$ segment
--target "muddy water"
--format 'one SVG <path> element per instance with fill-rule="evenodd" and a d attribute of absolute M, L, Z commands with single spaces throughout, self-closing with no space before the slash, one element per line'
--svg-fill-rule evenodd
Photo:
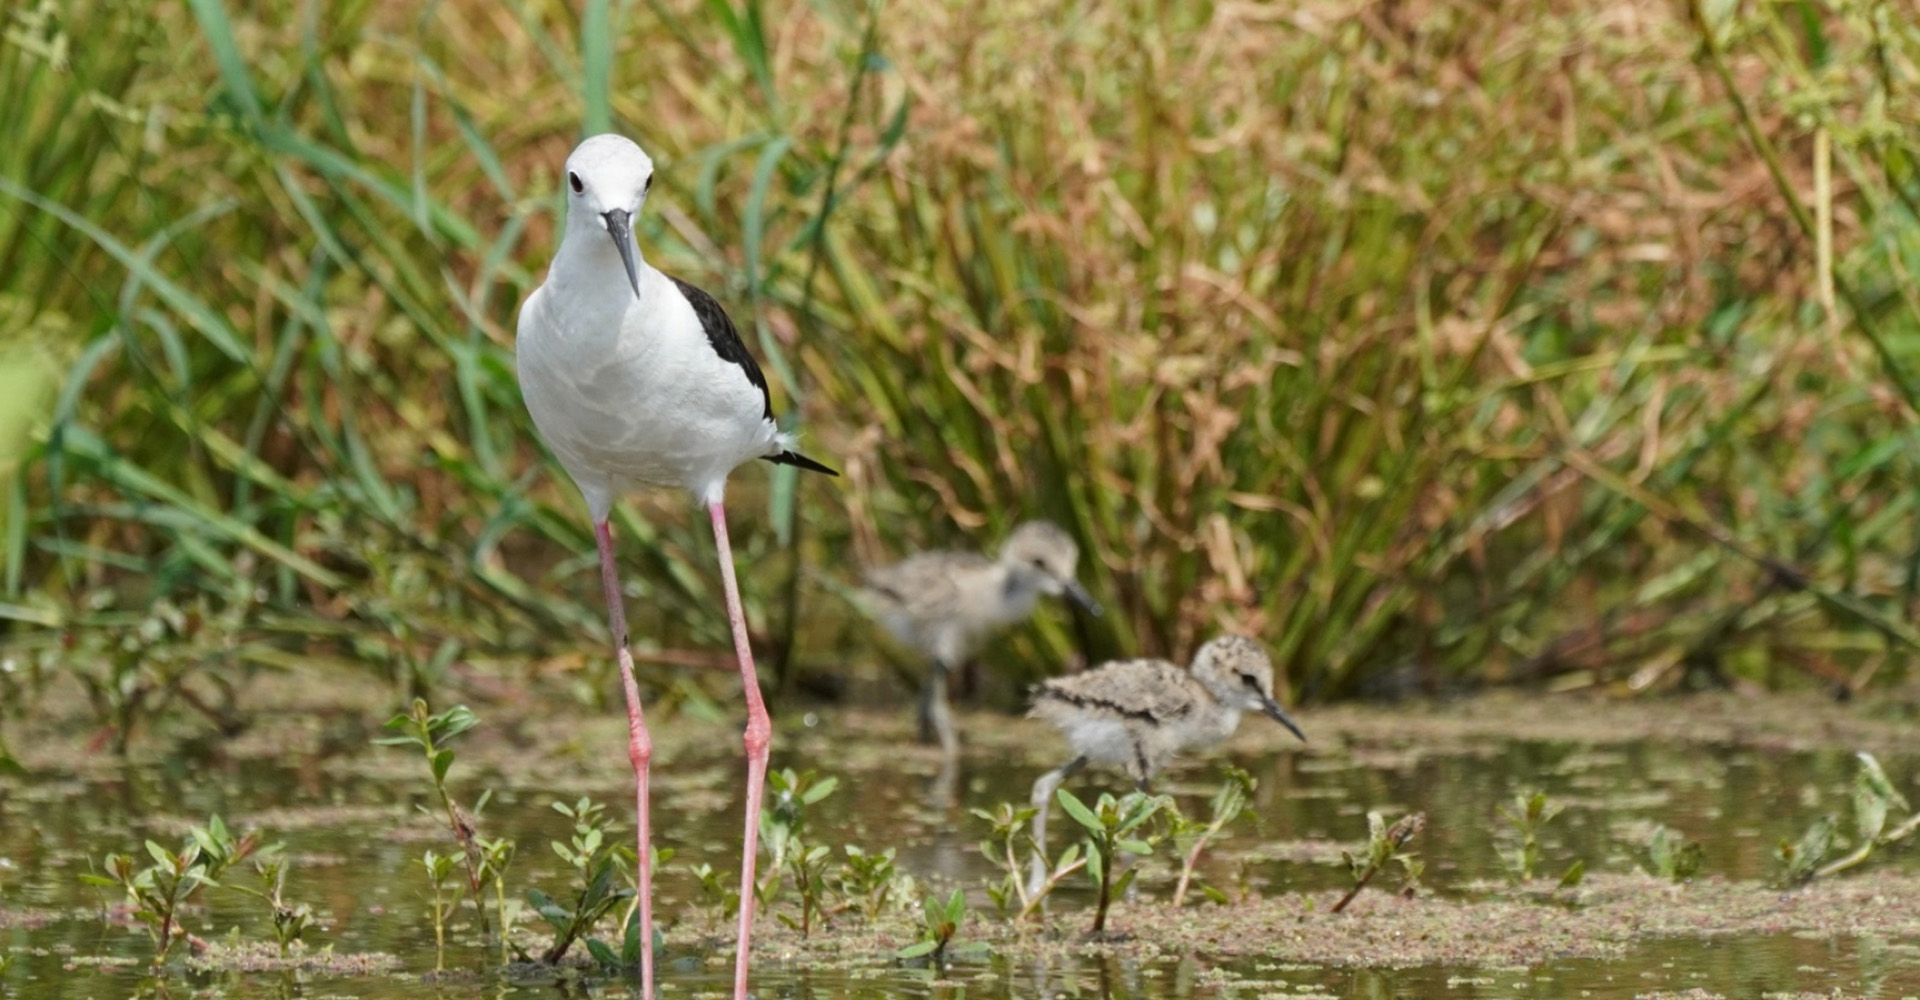
<path fill-rule="evenodd" d="M 55 725 L 10 741 L 30 768 L 27 777 L 0 777 L 0 953 L 12 957 L 0 994 L 25 1000 L 119 996 L 486 997 L 632 993 L 632 981 L 573 972 L 501 972 L 465 916 L 457 917 L 439 978 L 419 855 L 449 847 L 429 816 L 422 768 L 402 751 L 371 746 L 377 712 L 294 710 L 233 742 L 151 734 L 127 763 L 87 751 L 77 727 Z M 967 811 L 1019 800 L 1059 746 L 1045 731 L 993 715 L 970 718 L 968 756 L 948 775 L 930 753 L 903 745 L 901 719 L 820 709 L 783 718 L 774 766 L 810 767 L 841 777 L 840 790 L 811 810 L 813 842 L 898 848 L 900 868 L 939 892 L 964 886 L 977 916 L 959 937 L 994 940 L 994 950 L 964 954 L 940 972 L 893 961 L 907 923 L 869 935 L 856 917 L 841 917 L 823 950 L 769 920 L 754 982 L 761 997 L 1359 997 L 1920 996 L 1920 938 L 1822 925 L 1754 926 L 1711 936 L 1654 936 L 1572 959 L 1545 953 L 1494 966 L 1405 963 L 1370 947 L 1322 965 L 1291 960 L 1291 946 L 1156 947 L 1158 915 L 1121 904 L 1114 922 L 1134 943 L 1096 950 L 1075 944 L 1092 893 L 1077 883 L 1060 894 L 1045 928 L 1011 944 L 980 886 L 996 872 L 977 849 L 985 827 Z M 1806 731 L 1791 707 L 1782 722 L 1715 730 L 1684 708 L 1660 707 L 1664 722 L 1553 726 L 1540 712 L 1585 712 L 1578 702 L 1513 702 L 1495 711 L 1439 708 L 1309 714 L 1314 742 L 1303 748 L 1251 730 L 1221 754 L 1260 779 L 1249 822 L 1211 854 L 1201 874 L 1238 898 L 1296 901 L 1309 937 L 1334 891 L 1350 885 L 1339 852 L 1359 847 L 1367 810 L 1426 812 L 1430 823 L 1418 842 L 1426 896 L 1476 905 L 1527 896 L 1570 911 L 1591 905 L 1575 891 L 1513 890 L 1501 853 L 1506 828 L 1497 811 L 1519 793 L 1540 790 L 1564 810 L 1543 829 L 1540 874 L 1551 880 L 1577 858 L 1596 876 L 1638 872 L 1655 822 L 1701 841 L 1712 879 L 1761 884 L 1776 878 L 1775 846 L 1829 811 L 1848 817 L 1854 747 L 1873 748 L 1909 798 L 1920 801 L 1920 758 L 1899 750 L 1902 721 L 1850 733 L 1845 721 Z M 320 915 L 306 954 L 383 955 L 376 971 L 237 971 L 230 960 L 148 976 L 146 934 L 124 917 L 117 897 L 82 885 L 75 876 L 112 851 L 139 854 L 146 837 L 170 844 L 212 812 L 285 843 L 295 865 L 288 894 Z M 480 705 L 483 726 L 462 741 L 451 784 L 468 800 L 491 788 L 481 832 L 519 842 L 508 885 L 565 892 L 565 868 L 546 843 L 568 829 L 551 804 L 591 795 L 624 821 L 631 807 L 617 718 L 568 707 L 527 711 Z M 740 763 L 731 726 L 681 719 L 660 724 L 655 807 L 657 842 L 679 852 L 658 879 L 656 911 L 667 931 L 661 976 L 665 996 L 723 994 L 731 952 L 708 941 L 716 921 L 687 865 L 737 866 Z M 257 904 L 212 890 L 184 923 L 206 940 L 272 941 Z M 1167 775 L 1160 788 L 1200 815 L 1216 778 L 1211 762 L 1194 762 Z M 1920 849 L 1887 849 L 1853 880 L 1920 872 Z M 1173 877 L 1167 858 L 1143 861 L 1135 901 L 1165 899 Z M 1071 786 L 1084 794 L 1125 789 L 1116 777 L 1089 775 Z M 535 943 L 545 930 L 523 913 L 525 940 Z M 792 916 L 797 904 L 789 891 L 774 910 Z"/>

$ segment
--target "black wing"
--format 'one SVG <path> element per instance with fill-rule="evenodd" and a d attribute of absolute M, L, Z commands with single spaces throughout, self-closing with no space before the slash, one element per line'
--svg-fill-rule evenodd
<path fill-rule="evenodd" d="M 761 370 L 741 339 L 734 325 L 724 310 L 714 298 L 703 290 L 676 277 L 667 275 L 689 302 L 701 324 L 713 350 L 722 359 L 740 365 L 751 384 L 759 389 L 763 397 L 765 418 L 772 421 L 773 415 L 767 382 Z"/>
<path fill-rule="evenodd" d="M 714 298 L 703 290 L 672 275 L 667 275 L 691 305 L 715 353 L 722 359 L 740 365 L 752 385 L 760 390 L 763 400 L 763 417 L 769 421 L 774 420 L 767 380 L 726 313 Z M 837 471 L 799 453 L 790 450 L 764 457 L 774 464 L 785 464 L 834 476 L 838 475 Z"/>

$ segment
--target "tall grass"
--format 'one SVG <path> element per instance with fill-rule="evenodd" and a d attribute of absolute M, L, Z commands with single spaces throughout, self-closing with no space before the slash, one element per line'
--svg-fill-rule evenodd
<path fill-rule="evenodd" d="M 834 484 L 750 471 L 734 484 L 750 618 L 787 674 L 862 672 L 872 638 L 836 594 L 867 563 L 927 545 L 987 546 L 1026 516 L 1058 519 L 1084 542 L 1092 588 L 1115 607 L 1085 639 L 1086 655 L 1182 652 L 1223 627 L 1258 633 L 1308 696 L 1484 679 L 1653 689 L 1738 678 L 1844 686 L 1906 676 L 1919 565 L 1911 389 L 1920 382 L 1914 165 L 1920 33 L 1891 4 L 1464 3 L 1216 5 L 678 0 L 437 4 L 420 14 L 364 2 L 130 7 L 79 0 L 20 14 L 0 57 L 11 145 L 0 156 L 0 305 L 62 371 L 10 484 L 6 616 L 46 670 L 95 670 L 54 637 L 109 643 L 167 609 L 252 592 L 232 661 L 276 668 L 331 656 L 425 689 L 457 666 L 559 674 L 599 697 L 610 690 L 585 520 L 563 477 L 540 460 L 511 375 L 511 317 L 553 245 L 558 165 L 585 125 L 634 133 L 663 166 L 641 239 L 657 262 L 719 293 L 774 375 L 777 410 L 849 474 Z M 640 640 L 660 686 L 695 699 L 724 640 L 708 541 L 679 496 L 637 496 L 618 515 Z M 1081 643 L 1057 616 L 992 651 L 1005 686 L 1059 669 Z"/>

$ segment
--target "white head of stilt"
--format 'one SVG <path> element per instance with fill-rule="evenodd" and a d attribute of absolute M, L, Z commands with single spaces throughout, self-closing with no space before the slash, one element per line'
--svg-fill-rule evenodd
<path fill-rule="evenodd" d="M 617 134 L 600 134 L 583 141 L 568 158 L 564 183 L 569 204 L 564 231 L 552 274 L 562 280 L 577 270 L 582 276 L 618 274 L 636 296 L 640 294 L 639 270 L 642 259 L 631 228 L 650 190 L 654 169 L 652 160 L 635 142 Z"/>

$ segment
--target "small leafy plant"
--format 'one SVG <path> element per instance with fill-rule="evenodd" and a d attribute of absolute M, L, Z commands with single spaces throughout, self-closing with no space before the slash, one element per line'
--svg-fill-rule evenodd
<path fill-rule="evenodd" d="M 634 890 L 621 883 L 623 850 L 609 843 L 602 806 L 583 796 L 575 804 L 555 803 L 553 808 L 573 821 L 573 831 L 567 841 L 551 841 L 554 852 L 574 870 L 577 887 L 564 907 L 539 889 L 530 887 L 526 895 L 531 906 L 555 931 L 555 939 L 541 957 L 542 962 L 553 965 L 562 959 L 575 941 L 587 935 L 615 907 L 634 896 Z M 600 958 L 600 949 L 589 948 Z"/>
<path fill-rule="evenodd" d="M 801 899 L 801 918 L 796 922 L 782 916 L 783 921 L 800 930 L 804 937 L 810 932 L 813 917 L 823 906 L 831 851 L 823 845 L 808 845 L 805 840 L 807 809 L 831 795 L 837 789 L 838 779 L 831 776 L 821 779 L 811 770 L 801 773 L 786 768 L 767 776 L 768 801 L 761 814 L 760 837 L 770 856 L 766 877 L 756 886 L 756 897 L 770 905 L 778 896 L 782 884 L 789 875 Z"/>
<path fill-rule="evenodd" d="M 443 820 L 459 848 L 469 893 L 483 936 L 491 936 L 483 893 L 490 880 L 500 879 L 513 854 L 511 842 L 483 842 L 476 832 L 474 816 L 483 810 L 492 793 L 484 791 L 471 813 L 460 805 L 447 788 L 447 776 L 457 756 L 447 744 L 479 724 L 478 718 L 463 705 L 433 714 L 424 698 L 414 698 L 407 713 L 395 714 L 384 726 L 400 735 L 374 740 L 378 745 L 417 746 L 428 768 Z M 435 902 L 435 913 L 451 914 L 458 902 Z M 504 913 L 504 889 L 495 888 L 500 912 Z M 435 881 L 436 899 L 444 887 Z M 426 864 L 431 878 L 434 864 Z"/>
<path fill-rule="evenodd" d="M 285 897 L 285 882 L 291 863 L 283 857 L 262 856 L 254 861 L 255 873 L 260 884 L 258 888 L 236 885 L 228 886 L 235 891 L 254 898 L 268 906 L 280 956 L 285 957 L 293 943 L 301 940 L 313 921 L 311 908 L 303 903 L 289 903 Z M 275 849 L 269 848 L 260 852 L 264 855 Z"/>
<path fill-rule="evenodd" d="M 1388 827 L 1381 812 L 1371 810 L 1367 816 L 1369 827 L 1368 849 L 1362 857 L 1356 858 L 1349 852 L 1342 851 L 1343 859 L 1353 875 L 1355 884 L 1331 909 L 1332 913 L 1341 913 L 1369 882 L 1390 864 L 1400 864 L 1404 877 L 1402 893 L 1409 896 L 1413 893 L 1424 870 L 1424 863 L 1416 856 L 1403 851 L 1404 846 L 1424 829 L 1426 818 L 1424 813 L 1412 813 L 1402 817 Z"/>
<path fill-rule="evenodd" d="M 217 814 L 201 827 L 193 827 L 180 850 L 171 850 L 150 839 L 144 846 L 154 864 L 138 868 L 130 854 L 109 855 L 102 863 L 106 874 L 85 873 L 79 879 L 89 885 L 123 890 L 136 918 L 147 926 L 154 945 L 154 964 L 163 963 L 175 942 L 187 934 L 178 922 L 179 911 L 207 887 L 219 885 L 218 879 L 231 866 L 263 850 L 257 831 L 235 838 Z"/>
<path fill-rule="evenodd" d="M 944 902 L 935 896 L 928 896 L 923 903 L 923 918 L 919 939 L 914 943 L 900 949 L 896 956 L 902 959 L 929 957 L 936 966 L 944 963 L 946 950 L 964 918 L 965 902 L 963 890 L 956 888 Z"/>
<path fill-rule="evenodd" d="M 896 849 L 889 847 L 883 851 L 871 852 L 850 844 L 843 846 L 845 860 L 841 866 L 840 893 L 860 910 L 869 923 L 876 921 L 880 915 L 907 887 L 896 867 Z"/>
<path fill-rule="evenodd" d="M 1562 807 L 1549 801 L 1545 793 L 1536 791 L 1531 794 L 1516 794 L 1512 808 L 1499 807 L 1499 814 L 1509 827 L 1505 838 L 1513 845 L 1501 851 L 1501 858 L 1510 876 L 1517 882 L 1531 882 L 1536 876 L 1541 859 L 1540 833 L 1549 822 L 1561 812 Z M 1561 876 L 1558 887 L 1567 888 L 1578 884 L 1584 878 L 1584 860 L 1576 859 Z"/>
<path fill-rule="evenodd" d="M 1167 798 L 1136 791 L 1117 799 L 1109 793 L 1103 793 L 1091 808 L 1065 788 L 1056 790 L 1056 802 L 1083 829 L 1087 873 L 1099 892 L 1090 934 L 1103 935 L 1111 900 L 1116 895 L 1123 894 L 1139 871 L 1138 867 L 1130 867 L 1116 879 L 1112 871 L 1121 854 L 1149 856 L 1153 849 L 1152 840 L 1137 835 L 1166 806 Z"/>
<path fill-rule="evenodd" d="M 716 871 L 709 863 L 702 863 L 687 866 L 688 870 L 698 883 L 702 903 L 716 912 L 719 922 L 724 923 L 730 921 L 739 913 L 740 896 L 737 888 L 724 872 Z"/>
<path fill-rule="evenodd" d="M 1209 844 L 1222 837 L 1226 828 L 1243 815 L 1249 799 L 1258 782 L 1247 772 L 1231 765 L 1223 765 L 1223 782 L 1209 802 L 1209 819 L 1204 823 L 1188 819 L 1170 801 L 1167 808 L 1169 835 L 1181 860 L 1180 873 L 1171 903 L 1177 908 L 1183 905 L 1202 853 Z M 1219 904 L 1228 902 L 1226 894 L 1213 886 L 1200 883 L 1201 893 Z"/>
<path fill-rule="evenodd" d="M 1866 861 L 1877 847 L 1884 847 L 1912 836 L 1920 827 L 1920 813 L 1915 813 L 1907 799 L 1899 792 L 1874 755 L 1862 751 L 1855 756 L 1859 764 L 1851 790 L 1853 813 L 1853 850 L 1829 863 L 1822 864 L 1832 852 L 1839 834 L 1839 819 L 1831 813 L 1820 817 L 1795 843 L 1780 842 L 1776 850 L 1785 885 L 1795 886 L 1851 868 Z M 1906 819 L 1889 829 L 1888 822 L 1897 813 L 1908 813 Z"/>
<path fill-rule="evenodd" d="M 428 848 L 423 854 L 422 865 L 428 879 L 431 895 L 428 913 L 434 929 L 436 944 L 436 960 L 435 971 L 442 971 L 444 962 L 445 934 L 447 922 L 458 902 L 460 890 L 454 880 L 456 859 L 450 854 L 442 854 Z"/>
<path fill-rule="evenodd" d="M 1657 825 L 1650 836 L 1647 849 L 1647 868 L 1651 874 L 1675 883 L 1686 882 L 1698 875 L 1704 864 L 1704 849 L 1700 842 L 1687 838 L 1684 834 L 1663 825 Z"/>
<path fill-rule="evenodd" d="M 982 855 L 1003 872 L 999 878 L 987 881 L 986 892 L 1002 915 L 1017 909 L 1024 914 L 1032 902 L 1028 881 L 1018 857 L 1018 846 L 1023 842 L 1033 849 L 1033 864 L 1042 870 L 1042 879 L 1035 882 L 1034 891 L 1052 886 L 1045 879 L 1045 865 L 1027 827 L 1037 810 L 1030 806 L 1017 806 L 1002 801 L 992 812 L 977 808 L 971 810 L 973 815 L 989 824 L 991 833 L 979 846 Z M 1071 850 L 1078 859 L 1077 843 Z"/>

